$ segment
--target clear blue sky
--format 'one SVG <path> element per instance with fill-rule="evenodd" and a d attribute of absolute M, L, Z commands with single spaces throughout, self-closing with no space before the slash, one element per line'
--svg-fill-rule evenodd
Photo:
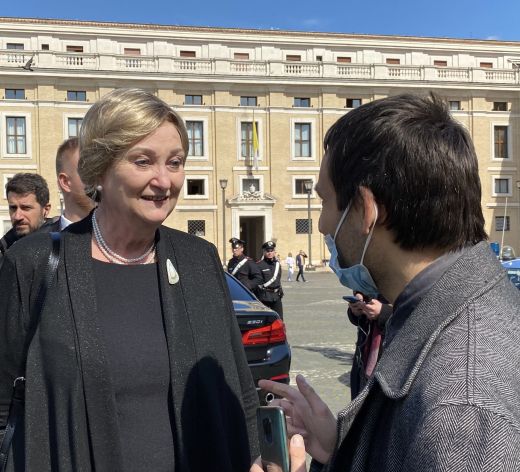
<path fill-rule="evenodd" d="M 520 41 L 520 0 L 311 0 L 257 0 L 253 1 L 199 0 L 178 1 L 172 0 L 88 0 L 84 1 L 62 0 L 1 0 L 0 16 L 76 19 L 81 20 L 131 22 L 177 25 L 211 26 L 357 33 L 511 40 Z"/>

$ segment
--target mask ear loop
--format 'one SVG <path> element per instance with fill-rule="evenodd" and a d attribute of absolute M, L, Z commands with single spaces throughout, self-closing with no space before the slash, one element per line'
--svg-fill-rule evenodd
<path fill-rule="evenodd" d="M 350 209 L 352 202 L 351 200 L 347 206 L 343 213 L 337 226 L 334 235 L 334 242 L 335 242 L 337 235 Z"/>
<path fill-rule="evenodd" d="M 362 265 L 366 251 L 371 240 L 373 233 L 378 217 L 378 209 L 376 204 L 374 202 L 375 219 L 373 224 L 371 228 L 364 247 L 360 263 Z"/>

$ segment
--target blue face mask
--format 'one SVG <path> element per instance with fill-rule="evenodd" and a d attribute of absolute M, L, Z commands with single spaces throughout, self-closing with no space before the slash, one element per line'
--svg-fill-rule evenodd
<path fill-rule="evenodd" d="M 347 215 L 351 205 L 349 205 L 345 210 L 338 224 L 333 238 L 329 233 L 325 237 L 325 242 L 331 254 L 329 266 L 334 271 L 338 278 L 340 283 L 356 292 L 360 292 L 366 296 L 373 298 L 377 297 L 379 291 L 369 271 L 363 264 L 364 257 L 373 233 L 378 214 L 376 204 L 375 207 L 376 218 L 367 238 L 362 254 L 360 263 L 347 268 L 341 268 L 339 264 L 337 247 L 335 241 L 338 233 Z"/>

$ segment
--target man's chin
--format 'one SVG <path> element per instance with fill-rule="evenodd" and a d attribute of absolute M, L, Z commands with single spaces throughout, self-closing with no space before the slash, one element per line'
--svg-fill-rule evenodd
<path fill-rule="evenodd" d="M 25 227 L 20 227 L 22 228 L 15 227 L 15 232 L 18 237 L 22 237 L 30 233 L 29 228 Z"/>

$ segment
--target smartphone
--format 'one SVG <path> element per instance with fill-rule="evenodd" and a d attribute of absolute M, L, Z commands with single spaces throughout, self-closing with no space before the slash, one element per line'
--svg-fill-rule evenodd
<path fill-rule="evenodd" d="M 285 416 L 282 408 L 274 406 L 257 407 L 257 423 L 260 447 L 262 462 L 264 467 L 277 467 L 282 472 L 290 472 L 289 446 Z"/>
<path fill-rule="evenodd" d="M 350 303 L 354 303 L 363 301 L 354 296 L 343 296 L 342 298 L 346 301 Z"/>

